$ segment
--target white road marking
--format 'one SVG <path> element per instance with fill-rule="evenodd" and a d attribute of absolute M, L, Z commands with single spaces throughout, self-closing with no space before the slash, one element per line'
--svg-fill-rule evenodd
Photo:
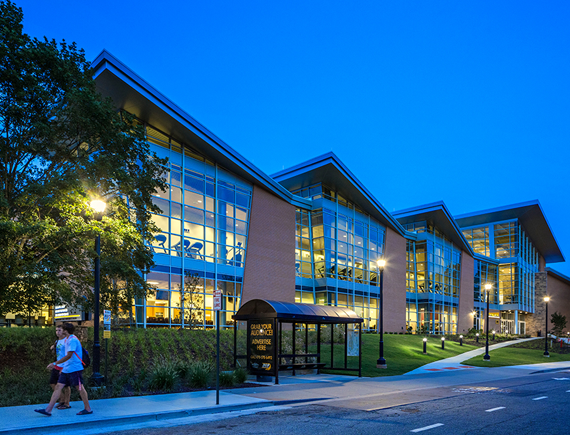
<path fill-rule="evenodd" d="M 442 423 L 439 423 L 435 424 L 421 428 L 415 429 L 410 431 L 413 432 L 415 432 L 414 433 L 423 431 L 435 428 L 443 425 Z"/>
<path fill-rule="evenodd" d="M 531 400 L 540 400 L 548 398 L 548 396 L 542 396 L 540 397 L 534 398 Z"/>
<path fill-rule="evenodd" d="M 484 412 L 493 412 L 498 410 L 505 409 L 505 407 L 498 407 L 490 409 L 489 409 Z"/>
<path fill-rule="evenodd" d="M 555 380 L 560 380 L 558 381 L 566 380 L 570 380 L 570 378 L 552 378 Z"/>

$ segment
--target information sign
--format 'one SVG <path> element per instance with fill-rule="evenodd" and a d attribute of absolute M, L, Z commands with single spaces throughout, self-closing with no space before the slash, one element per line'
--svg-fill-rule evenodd
<path fill-rule="evenodd" d="M 110 325 L 111 323 L 111 311 L 109 310 L 104 310 L 104 325 Z"/>
<path fill-rule="evenodd" d="M 78 321 L 82 320 L 82 312 L 76 308 L 66 305 L 56 305 L 55 308 L 55 313 L 54 317 L 56 321 Z"/>
<path fill-rule="evenodd" d="M 273 320 L 267 319 L 262 320 L 248 320 L 248 368 L 252 374 L 261 375 L 275 375 L 275 343 L 274 324 Z"/>
<path fill-rule="evenodd" d="M 213 305 L 213 309 L 214 311 L 218 311 L 222 309 L 222 294 L 221 290 L 215 290 L 214 293 Z"/>
<path fill-rule="evenodd" d="M 110 339 L 111 337 L 111 331 L 109 330 L 104 330 L 103 333 L 104 331 L 103 338 L 106 339 Z"/>

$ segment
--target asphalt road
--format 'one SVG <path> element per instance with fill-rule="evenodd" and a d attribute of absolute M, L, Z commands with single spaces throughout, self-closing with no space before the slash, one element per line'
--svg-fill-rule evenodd
<path fill-rule="evenodd" d="M 405 392 L 383 396 L 375 396 L 356 399 L 337 399 L 306 403 L 283 407 L 279 411 L 271 408 L 266 412 L 249 411 L 240 413 L 229 413 L 152 423 L 114 432 L 109 428 L 103 432 L 115 435 L 177 435 L 194 433 L 211 434 L 279 434 L 288 435 L 337 434 L 341 435 L 382 433 L 391 434 L 409 434 L 413 433 L 430 434 L 570 434 L 570 426 L 565 416 L 570 414 L 570 370 L 550 373 L 534 374 L 498 381 L 447 387 L 439 387 L 413 392 Z M 82 433 L 98 433 L 92 431 Z"/>

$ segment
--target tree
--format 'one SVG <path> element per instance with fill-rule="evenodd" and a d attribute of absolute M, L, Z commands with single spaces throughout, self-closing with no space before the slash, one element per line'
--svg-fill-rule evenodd
<path fill-rule="evenodd" d="M 23 32 L 23 11 L 10 1 L 0 1 L 0 247 L 0 313 L 33 311 L 47 304 L 62 302 L 90 305 L 92 301 L 94 241 L 97 234 L 101 234 L 101 300 L 116 312 L 131 305 L 133 297 L 144 297 L 152 289 L 141 276 L 152 266 L 152 252 L 147 245 L 157 230 L 151 220 L 151 211 L 158 211 L 151 201 L 151 193 L 167 187 L 162 177 L 166 161 L 151 153 L 145 138 L 144 126 L 128 113 L 117 111 L 110 100 L 104 100 L 96 90 L 90 65 L 75 44 L 57 43 L 53 40 L 32 38 Z M 99 221 L 88 205 L 93 197 L 104 197 L 108 204 L 105 216 Z"/>
<path fill-rule="evenodd" d="M 553 326 L 552 327 L 550 332 L 557 337 L 560 338 L 564 329 L 566 328 L 567 322 L 566 317 L 558 312 L 554 312 L 551 316 L 551 322 Z"/>
<path fill-rule="evenodd" d="M 199 285 L 201 281 L 198 274 L 186 271 L 183 290 L 181 288 L 181 311 L 184 322 L 190 329 L 194 329 L 199 325 L 203 325 L 204 311 L 204 298 L 202 289 Z"/>

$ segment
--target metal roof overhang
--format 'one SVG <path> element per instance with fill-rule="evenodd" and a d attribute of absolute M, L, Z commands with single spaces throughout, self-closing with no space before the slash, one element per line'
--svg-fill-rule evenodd
<path fill-rule="evenodd" d="M 262 319 L 273 318 L 285 322 L 292 322 L 316 324 L 323 323 L 343 324 L 348 323 L 362 323 L 363 319 L 350 309 L 338 307 L 303 304 L 257 299 L 254 299 L 245 303 L 232 318 L 236 320 Z"/>
<path fill-rule="evenodd" d="M 330 152 L 272 175 L 272 177 L 289 190 L 294 190 L 320 183 L 333 187 L 344 197 L 357 205 L 373 217 L 385 225 L 388 226 L 401 235 L 405 235 L 405 230 L 398 222 L 364 186 L 340 160 L 334 153 Z"/>
<path fill-rule="evenodd" d="M 545 270 L 546 271 L 548 275 L 552 275 L 552 276 L 570 286 L 570 277 L 567 276 L 549 267 L 546 267 Z"/>
<path fill-rule="evenodd" d="M 270 177 L 234 150 L 197 121 L 150 85 L 111 54 L 104 50 L 93 62 L 94 78 L 99 92 L 105 97 L 110 97 L 113 101 L 117 108 L 126 110 L 146 122 L 170 135 L 177 140 L 193 147 L 199 152 L 215 161 L 225 168 L 253 184 L 259 185 L 294 205 L 311 209 L 311 202 L 293 195 Z"/>
<path fill-rule="evenodd" d="M 403 225 L 424 220 L 430 222 L 446 235 L 453 243 L 472 256 L 476 255 L 467 241 L 444 203 L 441 201 L 434 203 L 420 206 L 404 210 L 398 211 L 393 213 L 394 217 Z"/>
<path fill-rule="evenodd" d="M 557 242 L 538 200 L 526 202 L 457 216 L 454 219 L 461 228 L 483 225 L 490 223 L 518 219 L 535 246 L 547 263 L 565 262 L 565 258 L 559 247 Z"/>

